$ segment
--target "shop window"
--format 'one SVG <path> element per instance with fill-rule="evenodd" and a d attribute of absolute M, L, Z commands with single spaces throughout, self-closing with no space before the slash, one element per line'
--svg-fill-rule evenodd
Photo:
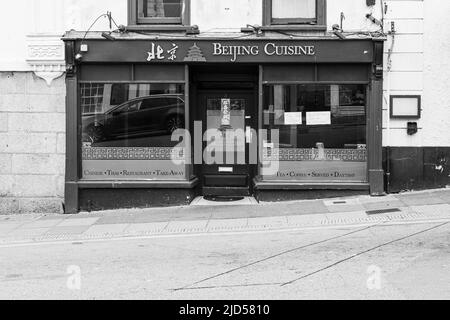
<path fill-rule="evenodd" d="M 166 24 L 177 25 L 188 24 L 187 22 L 189 10 L 190 0 L 129 0 L 130 24 L 134 25 L 139 24 L 145 24 L 149 25 L 154 24 Z"/>
<path fill-rule="evenodd" d="M 366 85 L 266 85 L 264 89 L 264 99 L 263 124 L 269 133 L 268 139 L 263 148 L 263 156 L 265 161 L 279 161 L 279 172 L 267 174 L 262 170 L 262 175 L 265 180 L 277 180 L 281 181 L 292 180 L 308 182 L 367 182 L 366 97 Z"/>
<path fill-rule="evenodd" d="M 293 26 L 298 25 L 326 25 L 325 17 L 326 13 L 326 0 L 264 0 L 264 19 L 265 25 L 289 25 Z"/>
<path fill-rule="evenodd" d="M 81 94 L 82 114 L 82 178 L 86 180 L 186 180 L 185 149 L 176 147 L 179 142 L 172 141 L 172 133 L 176 130 L 185 128 L 185 103 L 184 84 L 144 84 L 82 83 L 80 89 Z M 93 93 L 98 96 L 91 102 Z"/>

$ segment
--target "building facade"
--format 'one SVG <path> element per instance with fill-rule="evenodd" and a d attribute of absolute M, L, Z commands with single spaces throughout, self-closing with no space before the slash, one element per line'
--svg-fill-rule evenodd
<path fill-rule="evenodd" d="M 312 0 L 141 0 L 89 1 L 23 0 L 7 6 L 0 15 L 11 26 L 12 12 L 24 12 L 26 22 L 3 36 L 5 45 L 0 56 L 0 213 L 40 212 L 75 212 L 107 209 L 188 204 L 197 196 L 255 196 L 258 200 L 273 201 L 359 193 L 377 196 L 387 193 L 448 186 L 450 171 L 450 108 L 448 88 L 450 32 L 441 27 L 450 8 L 448 1 Z"/>

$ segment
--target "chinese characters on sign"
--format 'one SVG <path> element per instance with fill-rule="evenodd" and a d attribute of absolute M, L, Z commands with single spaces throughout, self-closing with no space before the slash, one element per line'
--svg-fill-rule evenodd
<path fill-rule="evenodd" d="M 153 43 L 152 42 L 150 51 L 148 52 L 148 56 L 147 61 L 149 62 L 155 60 L 164 60 L 165 58 L 164 54 L 166 53 L 169 55 L 167 59 L 173 61 L 177 58 L 176 54 L 179 47 L 175 44 L 172 44 L 172 48 L 166 51 L 164 49 L 161 45 L 157 45 Z"/>

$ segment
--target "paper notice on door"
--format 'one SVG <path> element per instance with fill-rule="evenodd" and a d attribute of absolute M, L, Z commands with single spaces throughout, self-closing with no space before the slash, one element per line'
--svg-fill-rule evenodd
<path fill-rule="evenodd" d="M 302 125 L 302 112 L 286 112 L 285 115 L 285 125 Z"/>
<path fill-rule="evenodd" d="M 221 99 L 221 114 L 222 118 L 221 122 L 222 126 L 230 126 L 231 124 L 231 100 L 229 99 Z"/>
<path fill-rule="evenodd" d="M 307 125 L 331 125 L 331 112 L 307 112 L 306 117 Z"/>

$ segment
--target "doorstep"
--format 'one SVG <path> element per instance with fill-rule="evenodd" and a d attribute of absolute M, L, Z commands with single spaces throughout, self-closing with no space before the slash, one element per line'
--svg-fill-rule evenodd
<path fill-rule="evenodd" d="M 254 205 L 258 205 L 258 201 L 253 197 L 240 197 L 243 198 L 238 200 L 232 201 L 213 201 L 201 196 L 194 199 L 190 205 L 191 206 L 237 206 Z"/>

